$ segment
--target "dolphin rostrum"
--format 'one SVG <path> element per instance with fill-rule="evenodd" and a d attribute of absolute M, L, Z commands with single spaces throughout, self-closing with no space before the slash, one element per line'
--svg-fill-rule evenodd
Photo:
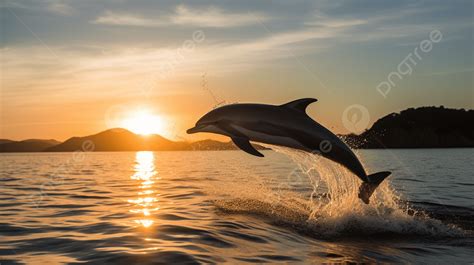
<path fill-rule="evenodd" d="M 197 122 L 195 127 L 187 130 L 188 134 L 203 132 L 215 133 L 230 137 L 237 147 L 246 152 L 256 156 L 263 157 L 261 153 L 252 146 L 249 141 L 257 142 L 288 147 L 319 154 L 326 158 L 342 165 L 361 179 L 362 183 L 359 189 L 359 198 L 368 205 L 371 195 L 383 180 L 392 173 L 385 171 L 367 175 L 361 163 L 351 149 L 334 134 L 307 115 L 305 110 L 309 104 L 318 101 L 312 98 L 303 98 L 281 105 L 249 104 L 235 104 L 223 106 L 215 109 L 206 114 Z"/>

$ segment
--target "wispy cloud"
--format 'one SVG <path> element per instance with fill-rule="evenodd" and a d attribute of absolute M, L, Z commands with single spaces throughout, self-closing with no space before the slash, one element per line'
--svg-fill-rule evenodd
<path fill-rule="evenodd" d="M 48 10 L 49 10 L 52 12 L 57 13 L 63 15 L 68 15 L 72 14 L 73 10 L 72 6 L 70 5 L 68 1 L 64 0 L 48 0 L 47 3 Z"/>
<path fill-rule="evenodd" d="M 91 22 L 95 24 L 100 24 L 122 26 L 133 26 L 154 27 L 174 25 L 206 27 L 214 27 L 218 28 L 225 27 L 231 27 L 246 26 L 259 23 L 259 22 L 268 20 L 268 17 L 260 13 L 253 12 L 241 13 L 234 13 L 226 11 L 216 7 L 211 7 L 204 9 L 191 8 L 180 4 L 175 10 L 173 14 L 163 17 L 147 17 L 142 15 L 126 13 L 122 12 L 106 11 L 101 15 Z"/>
<path fill-rule="evenodd" d="M 270 32 L 269 36 L 232 45 L 232 48 L 237 50 L 252 51 L 257 51 L 266 50 L 270 52 L 272 51 L 272 49 L 286 46 L 316 39 L 323 40 L 331 38 L 336 36 L 340 33 L 336 30 L 332 30 L 327 28 L 318 28 L 312 27 L 310 28 L 304 29 L 296 31 L 282 32 Z"/>
<path fill-rule="evenodd" d="M 246 13 L 232 13 L 226 12 L 218 8 L 214 7 L 209 8 L 205 10 L 199 10 L 191 9 L 185 6 L 178 6 L 176 10 L 176 14 L 170 19 L 176 24 L 183 25 L 195 25 L 211 27 L 226 27 L 243 26 L 255 24 L 268 19 L 264 14 L 248 12 Z"/>
<path fill-rule="evenodd" d="M 348 27 L 361 25 L 369 23 L 368 19 L 354 18 L 334 18 L 329 16 L 318 10 L 317 10 L 312 17 L 311 17 L 303 24 L 310 26 L 316 26 L 335 28 Z"/>
<path fill-rule="evenodd" d="M 26 1 L 21 1 L 5 0 L 0 3 L 0 8 L 5 7 L 15 9 L 27 9 L 35 11 L 41 10 L 45 10 L 51 13 L 62 15 L 69 15 L 73 13 L 74 9 L 71 4 L 69 0 L 38 0 L 33 3 L 30 3 Z"/>
<path fill-rule="evenodd" d="M 456 74 L 471 73 L 471 75 L 474 71 L 474 68 L 467 68 L 463 69 L 455 69 L 453 70 L 436 72 L 424 73 L 419 74 L 419 75 L 426 76 L 439 76 Z"/>
<path fill-rule="evenodd" d="M 111 25 L 118 26 L 138 26 L 149 27 L 162 26 L 167 24 L 158 19 L 152 19 L 137 15 L 110 11 L 105 11 L 102 15 L 95 19 L 92 23 L 97 24 Z"/>
<path fill-rule="evenodd" d="M 233 73 L 240 71 L 248 71 L 264 65 L 272 66 L 276 60 L 324 51 L 342 42 L 355 42 L 406 37 L 428 32 L 432 25 L 423 25 L 406 27 L 402 25 L 392 25 L 385 23 L 387 18 L 376 16 L 364 18 L 343 18 L 332 17 L 321 12 L 314 16 L 303 18 L 299 26 L 283 30 L 273 23 L 266 23 L 270 17 L 257 13 L 232 13 L 213 7 L 194 9 L 184 6 L 177 6 L 172 14 L 153 18 L 129 13 L 118 13 L 108 10 L 92 22 L 97 24 L 151 27 L 192 25 L 203 27 L 233 27 L 254 24 L 261 30 L 261 35 L 251 38 L 234 39 L 216 38 L 200 44 L 192 52 L 184 54 L 185 58 L 175 68 L 170 78 L 188 75 L 207 70 L 222 74 Z M 106 55 L 98 50 L 93 54 L 79 52 L 73 53 L 67 50 L 58 49 L 61 58 L 65 58 L 54 72 L 62 75 L 48 76 L 42 72 L 43 80 L 35 85 L 50 89 L 63 86 L 65 80 L 70 80 L 69 85 L 73 89 L 88 85 L 82 82 L 93 80 L 99 83 L 103 80 L 113 80 L 125 77 L 131 81 L 126 85 L 131 87 L 139 83 L 141 79 L 156 75 L 163 63 L 172 61 L 177 57 L 182 58 L 182 54 L 176 55 L 179 46 L 167 45 L 151 48 L 145 45 L 138 45 L 131 49 L 129 45 L 123 44 L 110 49 Z M 10 78 L 15 73 L 15 81 L 18 86 L 27 87 L 31 78 L 27 78 L 39 73 L 36 69 L 47 69 L 56 68 L 43 58 L 27 57 L 21 64 L 18 60 L 19 54 L 36 54 L 37 52 L 16 48 L 4 53 L 12 60 L 5 60 L 5 64 L 10 71 Z M 31 67 L 32 62 L 43 66 Z M 403 17 L 408 14 L 403 13 L 398 15 Z M 390 20 L 396 19 L 392 16 Z"/>

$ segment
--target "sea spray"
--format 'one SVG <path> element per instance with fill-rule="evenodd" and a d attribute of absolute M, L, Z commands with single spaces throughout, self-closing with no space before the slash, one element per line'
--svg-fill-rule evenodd
<path fill-rule="evenodd" d="M 420 235 L 429 236 L 463 236 L 463 231 L 458 228 L 446 225 L 419 212 L 415 214 L 413 209 L 406 205 L 401 205 L 399 196 L 390 185 L 390 179 L 386 179 L 378 188 L 372 197 L 370 204 L 363 203 L 357 196 L 361 180 L 343 167 L 318 155 L 281 147 L 271 146 L 273 150 L 290 158 L 294 163 L 294 168 L 285 177 L 276 179 L 271 176 L 256 174 L 251 167 L 232 167 L 232 176 L 221 178 L 218 185 L 207 187 L 208 192 L 215 197 L 214 202 L 218 209 L 225 212 L 250 214 L 263 216 L 276 223 L 291 227 L 303 232 L 322 237 L 388 234 L 410 236 Z"/>

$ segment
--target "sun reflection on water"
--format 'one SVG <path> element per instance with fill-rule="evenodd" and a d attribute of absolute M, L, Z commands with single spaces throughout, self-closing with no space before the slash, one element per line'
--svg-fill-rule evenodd
<path fill-rule="evenodd" d="M 158 180 L 157 173 L 154 164 L 154 153 L 149 151 L 141 151 L 136 153 L 134 172 L 135 172 L 130 178 L 139 182 L 138 186 L 140 190 L 137 193 L 137 198 L 128 200 L 129 203 L 134 204 L 135 208 L 129 211 L 139 215 L 139 218 L 135 220 L 135 223 L 146 228 L 152 226 L 154 222 L 150 217 L 152 213 L 159 210 L 157 204 L 158 200 L 157 195 L 153 189 L 154 188 L 155 180 Z"/>

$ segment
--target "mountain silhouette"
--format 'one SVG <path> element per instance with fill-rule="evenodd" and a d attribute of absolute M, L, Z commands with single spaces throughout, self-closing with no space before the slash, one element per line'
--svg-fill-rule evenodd
<path fill-rule="evenodd" d="M 43 151 L 56 152 L 75 151 L 84 149 L 83 144 L 88 141 L 93 144 L 92 151 L 133 151 L 148 150 L 153 151 L 182 150 L 186 149 L 187 145 L 185 142 L 174 142 L 156 134 L 144 136 L 135 134 L 125 129 L 119 128 L 115 128 L 104 131 L 97 134 L 83 137 L 73 137 L 60 144 L 48 148 Z"/>
<path fill-rule="evenodd" d="M 346 135 L 342 137 L 352 148 L 437 148 L 460 147 L 474 147 L 474 110 L 454 109 L 450 109 L 441 107 L 430 107 L 410 108 L 398 113 L 392 113 L 380 119 L 374 123 L 372 127 L 360 135 Z"/>
<path fill-rule="evenodd" d="M 190 142 L 189 149 L 192 150 L 237 150 L 237 147 L 231 142 L 223 142 L 207 139 L 208 140 L 203 140 L 191 143 Z M 262 147 L 258 146 L 257 147 L 257 148 L 264 149 Z"/>
<path fill-rule="evenodd" d="M 52 139 L 47 140 L 35 139 L 31 139 L 20 141 L 15 141 L 4 139 L 0 139 L 0 152 L 39 152 L 56 145 L 61 143 L 60 142 Z"/>

